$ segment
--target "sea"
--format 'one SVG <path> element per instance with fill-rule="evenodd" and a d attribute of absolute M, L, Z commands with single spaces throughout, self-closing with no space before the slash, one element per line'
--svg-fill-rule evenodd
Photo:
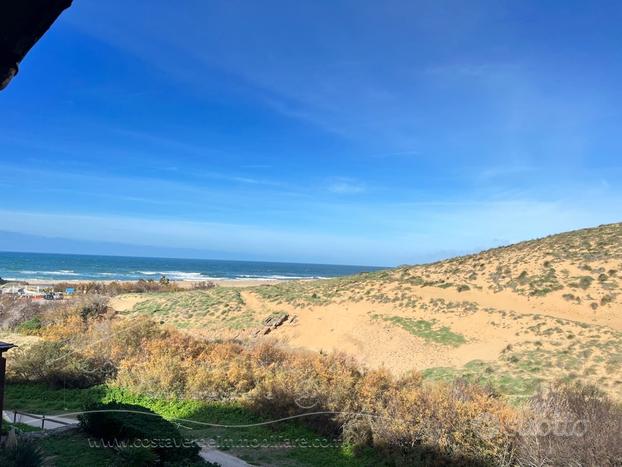
<path fill-rule="evenodd" d="M 339 277 L 379 269 L 378 267 L 342 265 L 222 260 L 111 256 L 32 253 L 0 252 L 0 278 L 7 280 L 124 280 L 159 280 L 162 274 L 172 280 L 201 281 L 265 279 L 278 279 L 285 280 Z"/>

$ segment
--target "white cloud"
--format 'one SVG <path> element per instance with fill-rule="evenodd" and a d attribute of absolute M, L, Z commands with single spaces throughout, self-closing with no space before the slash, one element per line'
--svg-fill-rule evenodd
<path fill-rule="evenodd" d="M 364 192 L 366 189 L 364 185 L 360 182 L 354 179 L 346 177 L 334 177 L 329 180 L 327 187 L 327 190 L 332 193 L 341 194 L 356 194 Z"/>

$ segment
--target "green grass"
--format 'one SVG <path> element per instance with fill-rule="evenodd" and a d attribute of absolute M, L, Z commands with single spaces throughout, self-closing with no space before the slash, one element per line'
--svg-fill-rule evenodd
<path fill-rule="evenodd" d="M 205 290 L 146 294 L 149 298 L 136 304 L 133 308 L 132 312 L 151 316 L 155 319 L 167 321 L 178 328 L 207 327 L 224 327 L 232 329 L 243 329 L 258 325 L 251 311 L 245 309 L 245 303 L 238 288 L 214 287 L 216 288 Z"/>
<path fill-rule="evenodd" d="M 29 335 L 35 333 L 41 329 L 42 325 L 40 318 L 36 317 L 28 320 L 21 323 L 16 329 L 18 333 Z"/>
<path fill-rule="evenodd" d="M 462 335 L 452 332 L 447 326 L 436 326 L 436 320 L 429 321 L 397 316 L 371 315 L 375 319 L 379 318 L 400 327 L 415 336 L 420 337 L 429 342 L 456 347 L 466 343 L 466 338 Z"/>
<path fill-rule="evenodd" d="M 383 465 L 382 459 L 371 450 L 355 453 L 348 445 L 336 445 L 329 447 L 310 447 L 325 438 L 298 421 L 288 421 L 265 425 L 231 428 L 212 425 L 250 425 L 269 421 L 238 403 L 205 403 L 197 401 L 155 399 L 130 393 L 119 388 L 102 386 L 86 389 L 50 389 L 40 384 L 8 384 L 5 404 L 7 408 L 15 408 L 36 413 L 54 413 L 79 411 L 88 401 L 117 402 L 139 405 L 150 409 L 167 419 L 180 422 L 183 436 L 193 439 L 214 439 L 220 442 L 221 449 L 227 450 L 251 463 L 296 466 L 320 466 L 329 465 L 339 467 Z M 88 449 L 87 438 L 80 432 L 43 439 L 40 444 L 48 456 L 57 456 L 56 466 L 108 466 L 115 459 L 111 449 Z M 281 445 L 290 442 L 294 446 L 269 448 L 256 447 L 240 448 L 238 444 L 245 444 L 248 440 Z"/>
<path fill-rule="evenodd" d="M 347 280 L 343 279 L 333 279 L 319 282 L 287 282 L 279 284 L 259 286 L 251 289 L 263 299 L 276 304 L 289 304 L 298 307 L 318 305 L 325 305 L 339 298 L 346 289 Z"/>
<path fill-rule="evenodd" d="M 369 294 L 370 288 L 397 279 L 396 271 L 384 270 L 337 278 L 313 281 L 290 281 L 277 284 L 253 287 L 248 289 L 255 293 L 265 300 L 277 304 L 288 304 L 296 307 L 315 306 L 325 305 L 347 299 L 356 302 L 364 300 L 379 302 L 391 301 L 381 293 Z"/>
<path fill-rule="evenodd" d="M 95 448 L 89 446 L 87 435 L 79 431 L 72 431 L 59 435 L 51 436 L 40 439 L 36 442 L 43 450 L 45 457 L 49 457 L 52 465 L 59 467 L 109 467 L 115 464 L 116 458 L 116 454 L 114 450 L 110 448 Z"/>
<path fill-rule="evenodd" d="M 519 401 L 533 394 L 539 386 L 541 379 L 534 376 L 526 376 L 516 375 L 502 369 L 494 362 L 486 362 L 479 360 L 473 360 L 461 368 L 439 367 L 426 369 L 422 373 L 423 378 L 430 381 L 443 381 L 448 382 L 459 378 L 463 378 L 471 382 L 490 387 L 498 393 L 502 395 L 507 396 L 509 401 Z"/>
<path fill-rule="evenodd" d="M 34 432 L 41 431 L 40 428 L 33 426 L 21 423 L 10 423 L 5 420 L 2 420 L 2 426 L 1 430 L 3 434 L 4 433 L 8 432 L 11 428 L 15 428 L 17 432 Z"/>
<path fill-rule="evenodd" d="M 187 313 L 206 312 L 210 314 L 239 310 L 244 304 L 239 289 L 234 288 L 214 287 L 216 288 L 205 290 L 145 294 L 149 299 L 136 304 L 133 311 L 149 314 L 153 314 L 166 316 L 181 313 Z"/>
<path fill-rule="evenodd" d="M 185 428 L 181 429 L 182 433 L 190 438 L 213 439 L 221 441 L 220 449 L 227 450 L 250 463 L 285 465 L 318 466 L 331 465 L 335 466 L 382 465 L 381 460 L 374 452 L 368 451 L 355 456 L 351 449 L 347 446 L 324 448 L 302 447 L 303 443 L 309 445 L 325 438 L 311 430 L 298 421 L 286 421 L 268 425 L 230 428 L 206 425 L 248 425 L 262 423 L 265 419 L 238 403 L 211 403 L 207 404 L 196 401 L 168 401 L 132 394 L 120 389 L 109 389 L 103 400 L 120 402 L 139 405 L 150 409 L 168 419 L 184 419 L 180 422 Z M 238 444 L 245 444 L 246 440 L 256 440 L 260 443 L 275 443 L 280 444 L 289 440 L 298 440 L 295 447 L 287 448 L 240 448 Z"/>
<path fill-rule="evenodd" d="M 17 384 L 10 381 L 6 383 L 4 407 L 8 409 L 20 410 L 36 414 L 57 414 L 65 412 L 79 411 L 88 401 L 96 400 L 105 395 L 105 389 L 101 387 L 96 387 L 88 389 L 50 389 L 44 384 Z"/>

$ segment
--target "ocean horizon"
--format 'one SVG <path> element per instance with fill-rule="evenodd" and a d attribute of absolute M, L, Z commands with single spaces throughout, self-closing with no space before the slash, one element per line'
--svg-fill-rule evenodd
<path fill-rule="evenodd" d="M 345 276 L 362 272 L 379 270 L 383 267 L 369 266 L 273 262 L 233 260 L 168 258 L 47 253 L 0 252 L 0 278 L 11 281 L 24 280 L 48 280 L 52 281 L 73 280 L 116 280 L 120 281 L 157 280 L 163 275 L 172 280 L 198 281 L 239 280 L 257 280 L 276 279 L 280 280 L 317 279 Z"/>

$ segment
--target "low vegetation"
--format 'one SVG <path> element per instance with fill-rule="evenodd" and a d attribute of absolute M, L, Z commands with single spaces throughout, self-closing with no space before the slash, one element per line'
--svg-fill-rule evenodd
<path fill-rule="evenodd" d="M 456 347 L 466 342 L 465 336 L 452 332 L 447 326 L 438 326 L 435 320 L 429 321 L 420 319 L 420 320 L 399 316 L 389 316 L 373 315 L 373 319 L 380 319 L 393 324 L 401 328 L 415 336 L 420 337 L 429 342 Z"/>
<path fill-rule="evenodd" d="M 173 437 L 182 436 L 163 420 L 153 417 L 159 412 L 167 418 L 204 418 L 217 407 L 235 407 L 263 421 L 314 413 L 299 419 L 320 437 L 340 440 L 335 452 L 343 462 L 379 464 L 368 451 L 373 449 L 388 465 L 437 464 L 441 462 L 487 465 L 522 463 L 521 456 L 539 434 L 522 435 L 521 426 L 533 426 L 532 418 L 543 413 L 518 410 L 489 389 L 462 379 L 431 384 L 415 372 L 396 378 L 385 370 L 366 370 L 346 355 L 293 351 L 274 343 L 212 342 L 195 339 L 169 327 L 163 327 L 148 319 L 115 320 L 106 315 L 83 315 L 81 306 L 52 321 L 43 319 L 42 340 L 27 352 L 12 351 L 9 369 L 10 384 L 19 383 L 30 389 L 35 400 L 49 400 L 50 407 L 68 409 L 67 403 L 88 408 L 114 408 L 144 410 L 150 408 L 149 415 L 88 415 L 83 418 L 84 429 L 94 437 L 117 436 L 125 439 L 147 435 L 154 426 L 171 431 Z M 415 331 L 449 345 L 458 338 L 451 331 L 437 328 L 429 321 L 426 325 L 409 323 Z M 597 393 L 578 389 L 556 389 L 533 400 L 537 403 L 551 397 L 575 397 L 579 406 L 583 396 Z M 65 394 L 63 404 L 54 407 L 53 398 L 36 396 L 36 391 L 48 391 L 47 387 L 75 387 Z M 620 409 L 599 392 L 598 401 L 616 421 Z M 616 460 L 617 450 L 602 451 L 596 459 L 604 463 Z M 7 393 L 7 402 L 19 407 L 19 387 Z M 557 438 L 555 452 L 574 447 Z M 151 452 L 161 460 L 175 453 Z M 128 456 L 146 456 L 150 453 L 123 453 Z M 94 398 L 107 405 L 89 405 Z M 107 355 L 107 361 L 94 363 L 102 355 Z M 144 422 L 142 416 L 161 421 Z"/>
<path fill-rule="evenodd" d="M 97 412 L 84 416 L 82 432 L 37 441 L 34 451 L 58 458 L 57 465 L 81 465 L 70 453 L 93 437 L 130 439 L 164 433 L 171 439 L 220 439 L 222 447 L 254 464 L 292 465 L 493 465 L 510 466 L 621 465 L 622 335 L 618 313 L 620 302 L 619 282 L 622 268 L 622 223 L 513 245 L 431 264 L 320 281 L 299 281 L 247 288 L 226 288 L 205 284 L 188 291 L 168 281 L 127 284 L 85 284 L 71 301 L 42 304 L 0 296 L 0 316 L 4 329 L 25 340 L 9 353 L 7 407 L 48 414 L 113 409 L 140 413 Z M 90 465 L 194 465 L 197 447 L 191 444 L 182 453 L 152 449 L 88 450 Z M 299 446 L 264 449 L 228 443 L 228 439 L 270 439 L 330 440 L 327 449 L 310 449 Z M 357 357 L 371 357 L 390 349 L 371 365 L 362 365 Z M 349 354 L 338 350 L 340 345 L 352 350 Z"/>
<path fill-rule="evenodd" d="M 55 284 L 53 288 L 55 292 L 63 292 L 68 288 L 74 288 L 76 294 L 92 294 L 112 296 L 128 293 L 167 292 L 173 292 L 186 290 L 174 281 L 170 281 L 166 276 L 162 276 L 159 281 L 141 279 L 137 281 L 127 281 L 121 282 L 117 281 L 105 282 L 98 281 L 86 282 L 77 284 L 60 282 Z M 205 281 L 192 283 L 192 288 L 200 290 L 207 290 L 215 287 L 214 282 Z"/>
<path fill-rule="evenodd" d="M 165 440 L 165 443 L 157 444 L 153 447 L 142 447 L 124 448 L 136 450 L 131 455 L 134 459 L 138 457 L 145 463 L 153 464 L 157 461 L 165 463 L 172 462 L 199 462 L 198 453 L 200 449 L 195 443 L 185 440 L 176 426 L 151 410 L 138 405 L 110 402 L 106 403 L 95 403 L 87 405 L 83 414 L 79 417 L 82 429 L 96 439 L 116 443 L 126 443 L 131 447 L 144 440 Z"/>
<path fill-rule="evenodd" d="M 245 304 L 239 289 L 233 288 L 216 287 L 208 290 L 186 291 L 180 292 L 173 295 L 148 294 L 132 308 L 132 313 L 150 316 L 156 319 L 162 320 L 181 328 L 188 322 L 200 322 L 203 329 L 216 328 L 223 328 L 238 329 L 244 327 L 251 327 L 258 324 L 253 317 L 245 308 Z"/>

